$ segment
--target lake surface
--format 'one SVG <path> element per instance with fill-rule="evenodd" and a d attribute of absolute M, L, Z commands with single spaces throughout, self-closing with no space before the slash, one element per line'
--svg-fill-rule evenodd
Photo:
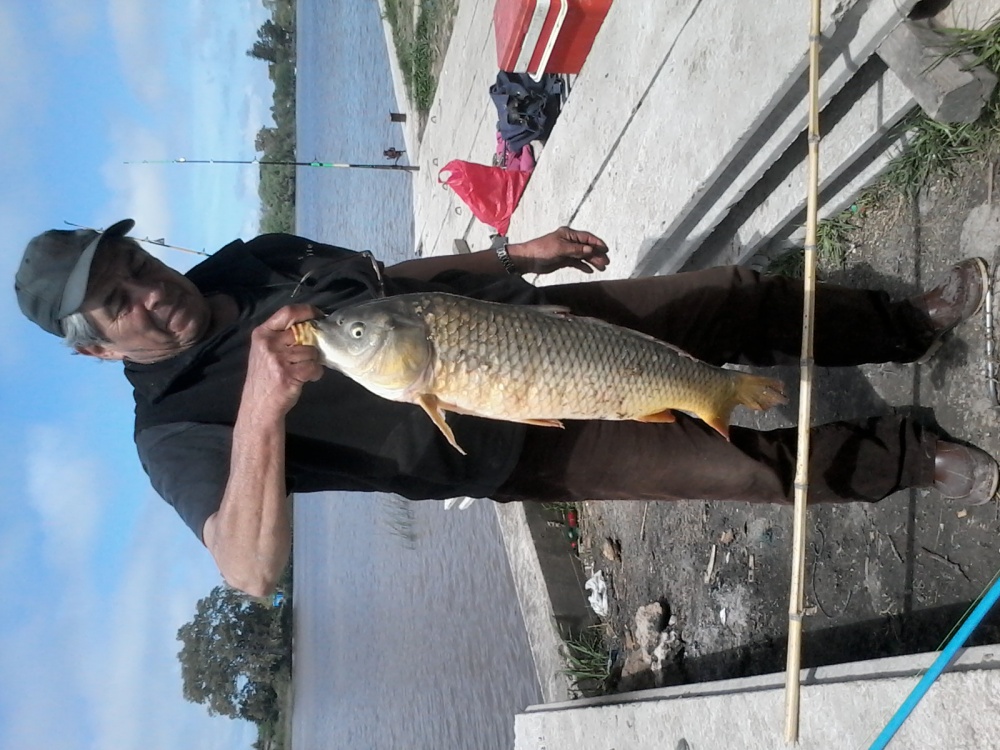
<path fill-rule="evenodd" d="M 445 511 L 438 502 L 410 503 L 405 520 L 413 541 L 400 534 L 400 506 L 381 496 L 325 493 L 295 498 L 295 641 L 293 745 L 297 750 L 321 748 L 510 748 L 513 744 L 513 715 L 542 699 L 495 515 L 489 501 L 480 501 L 467 511 Z M 391 146 L 404 149 L 401 131 L 388 120 L 395 105 L 376 0 L 298 0 L 298 158 L 357 163 L 386 163 L 381 152 Z M 367 249 L 389 264 L 405 259 L 414 245 L 410 180 L 406 172 L 299 168 L 297 192 L 297 231 L 302 235 L 359 250 Z"/>

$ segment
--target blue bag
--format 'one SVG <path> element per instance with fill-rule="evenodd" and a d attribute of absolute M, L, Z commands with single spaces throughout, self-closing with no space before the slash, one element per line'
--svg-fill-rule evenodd
<path fill-rule="evenodd" d="M 497 129 L 512 151 L 517 152 L 533 140 L 545 140 L 551 132 L 560 111 L 563 83 L 562 79 L 553 74 L 544 74 L 538 82 L 526 73 L 499 71 L 496 82 L 490 89 L 490 96 L 497 108 L 499 117 Z"/>

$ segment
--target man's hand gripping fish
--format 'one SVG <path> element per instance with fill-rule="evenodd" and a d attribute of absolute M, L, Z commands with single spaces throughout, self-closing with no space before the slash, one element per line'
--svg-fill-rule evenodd
<path fill-rule="evenodd" d="M 693 413 L 727 438 L 730 413 L 737 404 L 761 410 L 786 402 L 781 381 L 711 366 L 658 339 L 595 319 L 572 316 L 562 307 L 504 305 L 441 293 L 422 293 L 388 297 L 341 310 L 324 319 L 294 325 L 296 343 L 317 346 L 324 365 L 340 371 L 380 397 L 420 405 L 452 445 L 464 454 L 445 418 L 444 411 L 559 428 L 563 419 L 635 420 L 642 422 L 674 422 L 673 409 Z"/>

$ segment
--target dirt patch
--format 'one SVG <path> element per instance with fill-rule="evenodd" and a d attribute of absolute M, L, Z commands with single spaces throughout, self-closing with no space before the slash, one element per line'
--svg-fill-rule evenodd
<path fill-rule="evenodd" d="M 608 578 L 612 612 L 607 620 L 610 646 L 625 652 L 637 608 L 655 601 L 667 604 L 683 646 L 656 684 L 694 683 L 784 670 L 791 555 L 791 508 L 740 503 L 614 503 L 586 502 L 581 513 L 581 556 Z M 808 525 L 804 667 L 935 650 L 1000 568 L 1000 505 L 967 508 L 941 498 L 933 490 L 901 492 L 876 505 L 820 506 L 810 510 Z M 938 181 L 916 200 L 895 199 L 862 215 L 843 268 L 823 269 L 826 280 L 851 286 L 884 288 L 896 296 L 908 296 L 933 285 L 938 276 L 959 259 L 979 254 L 995 265 L 1000 259 L 1000 205 L 993 206 L 994 164 L 985 161 L 966 164 L 953 182 Z M 932 361 L 925 365 L 886 365 L 819 370 L 814 393 L 814 423 L 905 409 L 996 455 L 1000 454 L 1000 410 L 992 403 L 984 374 L 985 340 L 982 316 L 958 328 Z M 973 635 L 976 643 L 1000 643 L 1000 617 L 993 616 Z M 774 428 L 795 423 L 795 403 L 757 423 Z M 620 544 L 621 560 L 610 560 L 600 552 L 609 538 Z M 794 389 L 796 369 L 775 370 Z M 619 683 L 619 691 L 643 685 Z"/>

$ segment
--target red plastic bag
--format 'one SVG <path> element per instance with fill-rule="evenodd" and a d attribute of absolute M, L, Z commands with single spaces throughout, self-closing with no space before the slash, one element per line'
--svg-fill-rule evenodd
<path fill-rule="evenodd" d="M 530 176 L 530 172 L 509 171 L 499 167 L 494 167 L 453 159 L 439 171 L 438 180 L 453 189 L 479 220 L 494 228 L 501 234 L 506 234 L 511 217 L 519 202 Z"/>

